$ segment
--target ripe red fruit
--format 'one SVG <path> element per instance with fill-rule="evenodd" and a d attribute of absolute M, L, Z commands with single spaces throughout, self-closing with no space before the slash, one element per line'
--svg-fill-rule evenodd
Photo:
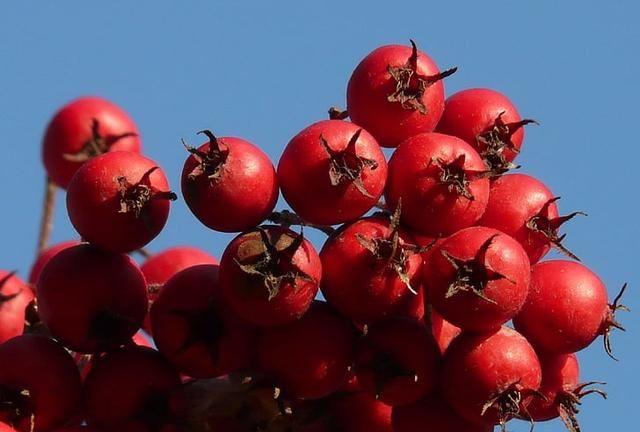
<path fill-rule="evenodd" d="M 535 351 L 524 337 L 514 330 L 506 327 L 489 333 L 463 333 L 452 342 L 444 356 L 444 369 L 442 381 L 442 389 L 447 403 L 461 416 L 471 423 L 488 426 L 504 423 L 510 419 L 521 415 L 526 417 L 526 407 L 541 383 L 541 366 Z"/>
<path fill-rule="evenodd" d="M 17 432 L 16 429 L 13 428 L 7 424 L 2 422 L 0 422 L 0 432 Z"/>
<path fill-rule="evenodd" d="M 425 133 L 408 138 L 395 150 L 389 162 L 389 170 L 385 194 L 385 199 L 390 208 L 395 208 L 402 202 L 402 222 L 415 232 L 437 237 L 447 235 L 476 223 L 485 210 L 489 195 L 489 180 L 486 176 L 486 166 L 477 152 L 470 145 L 456 137 L 434 133 Z"/>
<path fill-rule="evenodd" d="M 511 163 L 519 153 L 524 137 L 524 125 L 537 122 L 530 119 L 522 119 L 515 107 L 507 97 L 495 90 L 484 88 L 474 88 L 461 91 L 452 95 L 446 100 L 443 114 L 436 128 L 437 132 L 458 137 L 475 147 L 493 172 L 499 174 L 518 166 Z"/>
<path fill-rule="evenodd" d="M 424 399 L 420 400 L 410 404 L 394 407 L 392 413 L 392 426 L 394 432 L 493 432 L 493 426 L 480 426 L 469 423 L 457 415 L 444 401 L 441 395 L 437 395 Z"/>
<path fill-rule="evenodd" d="M 331 401 L 329 405 L 328 431 L 371 432 L 393 432 L 391 424 L 392 407 L 374 399 L 373 397 L 366 393 L 350 393 L 336 398 Z"/>
<path fill-rule="evenodd" d="M 435 309 L 450 323 L 465 330 L 482 331 L 496 329 L 515 316 L 525 302 L 529 290 L 530 274 L 530 266 L 528 258 L 521 245 L 511 237 L 494 229 L 482 227 L 471 227 L 457 232 L 440 243 L 432 252 L 425 265 L 423 282 L 428 290 L 427 297 Z"/>
<path fill-rule="evenodd" d="M 318 290 L 322 273 L 320 258 L 312 244 L 299 234 L 281 226 L 264 226 L 238 236 L 232 240 L 223 253 L 220 264 L 220 285 L 226 299 L 233 311 L 245 321 L 262 326 L 277 326 L 296 320 L 304 314 L 311 304 Z"/>
<path fill-rule="evenodd" d="M 82 164 L 91 158 L 109 151 L 120 150 L 136 152 L 141 152 L 141 143 L 136 125 L 126 112 L 116 105 L 102 98 L 96 97 L 81 97 L 70 102 L 59 110 L 50 121 L 43 139 L 43 162 L 49 178 L 59 186 L 66 189 L 73 175 Z"/>
<path fill-rule="evenodd" d="M 551 260 L 532 265 L 530 290 L 526 302 L 514 320 L 514 326 L 539 350 L 546 353 L 569 353 L 576 352 L 588 346 L 600 335 L 604 335 L 605 350 L 611 355 L 609 336 L 612 328 L 623 329 L 613 316 L 617 310 L 627 310 L 619 302 L 625 287 L 612 304 L 608 304 L 606 287 L 599 277 L 589 269 L 580 263 L 564 260 Z"/>
<path fill-rule="evenodd" d="M 23 333 L 25 322 L 25 309 L 29 303 L 33 300 L 34 296 L 31 290 L 14 272 L 10 273 L 0 270 L 0 344 L 10 339 Z"/>
<path fill-rule="evenodd" d="M 203 264 L 209 264 L 214 265 L 219 263 L 215 257 L 204 251 L 194 247 L 184 246 L 177 247 L 169 248 L 154 254 L 143 262 L 140 268 L 145 277 L 147 283 L 149 306 L 151 306 L 157 297 L 162 287 L 172 276 L 180 271 L 192 266 Z M 146 331 L 151 332 L 151 327 L 148 314 L 145 318 L 144 327 Z"/>
<path fill-rule="evenodd" d="M 397 406 L 413 402 L 429 394 L 435 387 L 439 373 L 440 353 L 431 334 L 424 323 L 403 317 L 398 317 L 379 322 L 368 327 L 367 331 L 359 341 L 356 350 L 354 366 L 358 381 L 364 390 L 382 402 L 392 406 Z"/>
<path fill-rule="evenodd" d="M 190 154 L 184 165 L 181 179 L 182 193 L 186 203 L 198 220 L 211 229 L 224 232 L 238 232 L 250 229 L 261 223 L 272 212 L 278 197 L 278 185 L 275 170 L 268 156 L 253 144 L 243 139 L 231 137 L 216 138 L 209 130 L 198 132 L 207 135 L 210 141 L 197 148 L 185 145 Z"/>
<path fill-rule="evenodd" d="M 575 212 L 565 216 L 559 216 L 556 202 L 560 197 L 554 197 L 552 193 L 542 182 L 528 175 L 518 173 L 504 175 L 491 182 L 489 193 L 489 199 L 484 214 L 477 224 L 497 229 L 511 236 L 521 243 L 527 253 L 532 264 L 537 262 L 553 247 L 572 258 L 578 258 L 561 244 L 565 235 L 559 235 L 558 231 L 561 225 L 582 212 Z"/>
<path fill-rule="evenodd" d="M 436 310 L 432 309 L 429 316 L 429 323 L 427 323 L 430 327 L 434 338 L 440 350 L 441 354 L 444 354 L 450 344 L 462 331 L 459 327 L 455 326 L 443 318 Z"/>
<path fill-rule="evenodd" d="M 377 203 L 384 189 L 387 173 L 387 166 L 385 158 L 376 140 L 366 131 L 352 123 L 340 120 L 327 120 L 318 122 L 302 130 L 287 144 L 278 164 L 278 178 L 284 198 L 294 211 L 306 221 L 316 224 L 333 225 L 353 220 L 363 215 Z"/>
<path fill-rule="evenodd" d="M 420 133 L 433 131 L 441 116 L 444 109 L 444 87 L 441 80 L 455 72 L 456 68 L 441 72 L 431 58 L 417 49 L 415 43 L 411 41 L 411 47 L 399 45 L 390 45 L 379 47 L 366 56 L 357 66 L 349 81 L 347 91 L 347 110 L 352 121 L 368 130 L 383 147 L 395 147 L 406 138 Z"/>
<path fill-rule="evenodd" d="M 218 266 L 210 265 L 196 265 L 188 268 L 177 273 L 167 281 L 152 307 L 150 312 L 154 339 L 159 351 L 181 372 L 195 378 L 216 377 L 249 367 L 251 362 L 256 331 L 239 320 L 236 316 L 231 314 L 223 300 L 218 281 Z"/>
<path fill-rule="evenodd" d="M 32 265 L 29 275 L 28 282 L 34 286 L 37 282 L 40 274 L 42 270 L 48 261 L 55 255 L 59 252 L 70 247 L 74 246 L 79 244 L 80 242 L 76 240 L 67 241 L 55 244 L 43 250 L 38 256 L 36 260 Z"/>
<path fill-rule="evenodd" d="M 340 388 L 344 381 L 353 356 L 354 330 L 349 322 L 334 313 L 326 303 L 316 301 L 302 318 L 287 325 L 265 329 L 260 338 L 258 346 L 258 366 L 260 370 L 274 377 L 278 385 L 287 397 L 317 399 L 328 395 Z"/>
<path fill-rule="evenodd" d="M 374 217 L 358 220 L 340 230 L 326 241 L 320 253 L 323 270 L 322 292 L 328 302 L 342 314 L 355 321 L 365 324 L 405 311 L 409 300 L 415 295 L 412 287 L 418 287 L 422 262 L 422 258 L 406 233 L 399 228 L 398 211 L 390 221 L 380 217 Z"/>
<path fill-rule="evenodd" d="M 37 287 L 38 308 L 41 319 L 53 336 L 74 351 L 89 353 L 94 353 L 114 348 L 128 341 L 140 327 L 147 310 L 146 284 L 143 275 L 134 261 L 128 255 L 106 253 L 88 244 L 81 244 L 62 251 L 50 259 L 42 271 Z"/>
<path fill-rule="evenodd" d="M 542 370 L 542 382 L 539 390 L 541 397 L 534 398 L 528 408 L 528 412 L 534 421 L 545 421 L 560 417 L 568 430 L 574 432 L 580 430 L 576 416 L 579 411 L 578 407 L 583 397 L 589 394 L 596 393 L 606 398 L 606 394 L 602 390 L 591 387 L 597 382 L 579 383 L 579 366 L 577 356 L 573 354 L 561 354 L 557 355 L 540 355 Z"/>
<path fill-rule="evenodd" d="M 90 160 L 79 169 L 69 185 L 67 196 L 67 209 L 72 223 L 83 239 L 105 250 L 112 252 L 128 252 L 141 248 L 158 235 L 164 226 L 169 214 L 169 200 L 176 200 L 176 195 L 169 191 L 167 180 L 162 170 L 153 161 L 134 152 L 110 152 Z"/>
<path fill-rule="evenodd" d="M 101 430 L 124 431 L 176 431 L 184 413 L 184 398 L 181 388 L 181 380 L 174 368 L 156 351 L 141 347 L 129 347 L 103 355 L 86 378 L 84 389 L 84 405 L 86 409 L 87 423 Z"/>
<path fill-rule="evenodd" d="M 64 425 L 77 413 L 81 400 L 81 385 L 79 373 L 71 357 L 60 344 L 44 336 L 30 334 L 16 337 L 0 345 L 0 421 L 11 425 L 21 432 L 46 432 Z"/>

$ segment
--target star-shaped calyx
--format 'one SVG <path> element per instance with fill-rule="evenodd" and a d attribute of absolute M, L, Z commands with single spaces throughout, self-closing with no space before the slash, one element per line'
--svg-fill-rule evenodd
<path fill-rule="evenodd" d="M 229 153 L 229 149 L 223 141 L 218 139 L 210 130 L 202 130 L 197 134 L 204 134 L 209 140 L 209 145 L 207 151 L 201 151 L 182 140 L 183 144 L 189 153 L 194 157 L 197 162 L 196 166 L 188 175 L 188 179 L 192 181 L 197 179 L 202 176 L 206 176 L 210 181 L 215 182 L 219 180 L 221 175 L 222 169 L 227 160 Z"/>
<path fill-rule="evenodd" d="M 567 234 L 559 235 L 558 231 L 561 225 L 578 215 L 586 216 L 586 213 L 579 211 L 571 213 L 567 215 L 554 218 L 548 218 L 549 207 L 554 203 L 560 199 L 560 197 L 554 197 L 546 202 L 537 214 L 531 218 L 526 223 L 526 227 L 534 232 L 542 234 L 548 240 L 550 244 L 554 246 L 561 252 L 571 258 L 580 261 L 580 259 L 563 245 L 562 242 Z"/>
<path fill-rule="evenodd" d="M 360 193 L 367 197 L 374 198 L 365 188 L 362 178 L 362 174 L 365 169 L 376 170 L 379 164 L 374 160 L 362 157 L 357 155 L 356 150 L 356 145 L 357 141 L 363 129 L 358 129 L 350 139 L 345 149 L 337 151 L 332 149 L 325 138 L 321 134 L 320 139 L 321 145 L 328 155 L 330 163 L 329 168 L 329 176 L 332 187 L 347 183 L 353 184 Z"/>
<path fill-rule="evenodd" d="M 504 173 L 511 169 L 518 169 L 520 166 L 507 160 L 504 154 L 504 150 L 509 150 L 515 153 L 519 153 L 519 149 L 514 145 L 511 139 L 514 133 L 527 124 L 540 124 L 532 119 L 523 119 L 517 122 L 505 123 L 502 118 L 506 111 L 502 111 L 495 119 L 493 125 L 488 128 L 482 133 L 476 136 L 476 140 L 479 145 L 484 148 L 480 153 L 493 175 L 499 175 Z"/>
<path fill-rule="evenodd" d="M 466 156 L 464 153 L 457 156 L 452 162 L 447 162 L 440 158 L 433 158 L 431 162 L 439 168 L 440 172 L 438 180 L 440 184 L 445 185 L 450 193 L 455 193 L 471 201 L 476 200 L 469 188 L 470 182 L 489 175 L 490 171 L 472 170 L 465 168 Z"/>
<path fill-rule="evenodd" d="M 274 239 L 271 232 L 261 226 L 256 229 L 260 236 L 262 252 L 251 262 L 242 262 L 237 259 L 234 259 L 241 271 L 248 275 L 256 277 L 261 279 L 268 294 L 268 300 L 271 300 L 279 294 L 282 284 L 289 283 L 296 289 L 298 281 L 316 283 L 315 279 L 304 272 L 294 264 L 293 259 L 295 253 L 304 241 L 303 231 L 301 230 L 300 234 L 292 236 L 288 233 L 284 233 L 280 232 L 277 239 Z M 279 249 L 277 244 L 281 243 L 283 236 L 289 237 L 290 241 L 285 247 Z"/>
<path fill-rule="evenodd" d="M 15 292 L 10 294 L 4 294 L 0 293 L 0 310 L 4 304 L 12 300 L 18 296 L 21 292 L 21 290 L 19 290 Z M 8 282 L 8 280 L 16 274 L 16 271 L 12 271 L 6 275 L 1 279 L 0 280 L 0 290 L 2 289 L 4 285 Z"/>
<path fill-rule="evenodd" d="M 417 291 L 411 286 L 410 279 L 408 272 L 408 260 L 411 255 L 422 253 L 428 250 L 434 243 L 423 247 L 402 242 L 400 238 L 400 225 L 401 203 L 400 201 L 390 220 L 390 233 L 385 237 L 380 237 L 370 238 L 360 234 L 356 234 L 356 238 L 360 245 L 370 252 L 376 260 L 383 262 L 385 269 L 391 269 L 413 294 L 417 294 Z"/>
<path fill-rule="evenodd" d="M 557 404 L 558 412 L 560 418 L 565 425 L 569 432 L 581 432 L 580 426 L 577 420 L 577 416 L 582 398 L 590 394 L 597 394 L 607 400 L 607 393 L 600 389 L 591 387 L 594 385 L 603 385 L 606 383 L 593 381 L 580 384 L 573 389 L 563 390 L 558 393 L 554 402 Z"/>
<path fill-rule="evenodd" d="M 449 298 L 460 292 L 469 292 L 494 305 L 496 302 L 485 295 L 484 290 L 490 281 L 506 279 L 510 282 L 515 284 L 515 282 L 504 275 L 490 268 L 486 261 L 486 254 L 493 241 L 500 234 L 494 234 L 485 241 L 480 247 L 473 258 L 465 260 L 454 256 L 444 249 L 440 251 L 443 256 L 455 270 L 455 276 L 449 286 L 444 298 Z"/>
<path fill-rule="evenodd" d="M 154 167 L 144 173 L 138 182 L 133 184 L 124 176 L 118 177 L 116 180 L 118 184 L 120 199 L 120 208 L 119 213 L 134 213 L 135 217 L 139 217 L 148 203 L 153 200 L 164 199 L 174 201 L 177 199 L 177 195 L 170 191 L 160 191 L 151 185 L 150 176 L 159 167 Z"/>
<path fill-rule="evenodd" d="M 531 429 L 533 429 L 534 423 L 532 417 L 526 409 L 527 400 L 532 397 L 546 399 L 544 395 L 537 390 L 525 388 L 521 385 L 520 381 L 516 381 L 497 394 L 484 404 L 481 413 L 482 417 L 492 408 L 497 411 L 498 421 L 502 432 L 507 432 L 506 427 L 506 423 L 510 420 L 515 418 L 522 420 L 529 421 L 531 425 Z"/>
<path fill-rule="evenodd" d="M 108 152 L 113 145 L 118 141 L 124 138 L 136 136 L 138 134 L 131 132 L 127 132 L 117 135 L 103 136 L 100 132 L 100 122 L 95 118 L 93 118 L 91 128 L 92 136 L 77 153 L 65 153 L 63 156 L 64 159 L 72 162 L 84 162 L 94 157 Z"/>
<path fill-rule="evenodd" d="M 427 114 L 427 109 L 422 100 L 424 94 L 428 87 L 456 72 L 457 68 L 452 68 L 434 75 L 427 76 L 417 73 L 418 64 L 417 66 L 418 54 L 417 47 L 414 41 L 410 40 L 412 47 L 412 52 L 406 63 L 401 66 L 397 66 L 387 65 L 387 71 L 395 81 L 395 90 L 386 98 L 390 102 L 399 102 L 404 109 L 417 111 L 423 114 Z"/>

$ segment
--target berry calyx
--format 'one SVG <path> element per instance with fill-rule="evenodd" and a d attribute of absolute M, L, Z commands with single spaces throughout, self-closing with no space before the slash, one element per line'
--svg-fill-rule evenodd
<path fill-rule="evenodd" d="M 587 214 L 581 211 L 574 212 L 564 216 L 560 216 L 553 218 L 548 217 L 550 206 L 560 199 L 560 197 L 554 197 L 547 201 L 536 215 L 530 218 L 526 223 L 526 227 L 536 233 L 540 233 L 554 246 L 562 253 L 577 261 L 581 261 L 578 257 L 564 246 L 562 243 L 567 234 L 559 235 L 558 230 L 563 224 L 578 215 L 587 216 Z"/>
<path fill-rule="evenodd" d="M 183 140 L 183 144 L 187 150 L 196 160 L 199 164 L 187 175 L 188 179 L 192 181 L 203 175 L 213 182 L 219 181 L 222 168 L 227 160 L 229 153 L 229 149 L 222 140 L 218 140 L 216 136 L 209 130 L 203 130 L 196 133 L 207 136 L 209 140 L 209 145 L 207 151 L 203 151 L 189 145 Z"/>
<path fill-rule="evenodd" d="M 94 117 L 92 118 L 91 131 L 91 137 L 77 153 L 66 153 L 62 155 L 64 159 L 71 162 L 84 162 L 92 158 L 105 153 L 109 151 L 114 144 L 120 140 L 129 137 L 135 137 L 139 134 L 132 132 L 127 132 L 116 135 L 103 136 L 100 132 L 100 121 Z"/>
<path fill-rule="evenodd" d="M 150 201 L 160 199 L 173 201 L 177 200 L 177 195 L 170 191 L 159 191 L 151 185 L 150 176 L 158 167 L 156 166 L 145 172 L 139 181 L 134 184 L 130 183 L 126 176 L 121 176 L 116 179 L 119 186 L 120 202 L 120 208 L 119 213 L 134 213 L 136 218 L 140 217 L 144 209 Z"/>
<path fill-rule="evenodd" d="M 438 73 L 434 75 L 428 76 L 418 73 L 418 52 L 416 44 L 413 40 L 410 40 L 412 48 L 411 54 L 404 65 L 398 66 L 387 65 L 387 71 L 395 81 L 395 91 L 387 96 L 388 102 L 397 102 L 401 104 L 402 108 L 409 110 L 417 111 L 423 114 L 427 114 L 427 109 L 422 99 L 426 89 L 435 83 L 451 75 L 456 72 L 457 68 L 452 68 Z"/>

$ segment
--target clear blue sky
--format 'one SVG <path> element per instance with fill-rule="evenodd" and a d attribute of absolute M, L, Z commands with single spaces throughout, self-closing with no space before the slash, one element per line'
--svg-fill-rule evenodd
<path fill-rule="evenodd" d="M 640 30 L 637 23 L 639 6 L 633 1 L 481 1 L 438 2 L 254 1 L 199 1 L 137 0 L 36 2 L 25 0 L 4 3 L 0 12 L 0 144 L 1 148 L 0 195 L 2 199 L 0 268 L 17 269 L 25 277 L 33 255 L 44 175 L 40 160 L 40 140 L 48 118 L 62 104 L 85 93 L 105 96 L 126 108 L 140 126 L 146 153 L 165 169 L 176 191 L 185 153 L 179 138 L 201 143 L 194 131 L 209 127 L 219 135 L 240 135 L 263 147 L 275 162 L 289 138 L 309 123 L 324 118 L 327 106 L 344 104 L 344 91 L 350 72 L 363 56 L 381 44 L 406 43 L 411 37 L 443 67 L 459 66 L 458 74 L 446 80 L 447 93 L 475 86 L 495 88 L 509 95 L 524 115 L 538 119 L 542 126 L 529 128 L 520 161 L 526 172 L 542 178 L 561 199 L 561 211 L 585 210 L 590 217 L 577 219 L 567 226 L 567 245 L 604 279 L 613 295 L 625 280 L 631 284 L 626 303 L 637 307 L 640 289 L 637 177 L 634 166 L 640 155 L 637 133 Z M 598 343 L 581 356 L 584 380 L 605 380 L 610 399 L 587 398 L 580 417 L 585 431 L 628 430 L 639 401 L 638 312 L 621 316 L 629 332 L 613 336 L 619 364 L 608 359 Z M 198 224 L 181 201 L 176 202 L 166 229 L 150 246 L 151 251 L 177 244 L 195 244 L 219 256 L 230 237 L 213 233 Z M 62 205 L 58 208 L 54 241 L 74 237 Z M 558 423 L 537 426 L 539 432 L 562 430 Z M 511 431 L 527 431 L 529 425 L 513 424 Z"/>

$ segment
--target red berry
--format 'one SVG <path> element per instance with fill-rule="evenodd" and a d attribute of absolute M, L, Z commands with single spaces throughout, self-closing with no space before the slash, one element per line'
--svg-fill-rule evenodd
<path fill-rule="evenodd" d="M 205 225 L 214 230 L 225 232 L 239 232 L 254 228 L 264 220 L 272 211 L 278 198 L 278 187 L 275 170 L 267 155 L 253 144 L 243 139 L 231 137 L 217 138 L 209 131 L 201 131 L 209 137 L 209 142 L 197 148 L 186 146 L 191 155 L 184 164 L 181 183 L 183 196 L 192 213 Z"/>
<path fill-rule="evenodd" d="M 116 105 L 102 98 L 96 97 L 82 97 L 72 101 L 60 109 L 51 120 L 44 135 L 42 157 L 48 176 L 59 186 L 66 189 L 76 170 L 85 162 L 91 158 L 109 151 L 118 150 L 141 152 L 141 144 L 136 125 L 126 112 Z"/>
<path fill-rule="evenodd" d="M 392 407 L 374 399 L 373 397 L 366 393 L 352 393 L 338 397 L 330 402 L 329 406 L 328 431 L 371 432 L 393 432 L 391 421 Z"/>
<path fill-rule="evenodd" d="M 471 423 L 487 426 L 503 424 L 511 418 L 526 414 L 526 406 L 541 383 L 541 367 L 535 351 L 524 337 L 514 330 L 503 327 L 497 331 L 477 334 L 465 333 L 454 339 L 444 356 L 444 367 L 442 387 L 446 402 L 461 416 Z"/>
<path fill-rule="evenodd" d="M 29 303 L 33 300 L 34 296 L 31 288 L 24 283 L 14 272 L 10 273 L 0 270 L 0 344 L 10 339 L 23 333 L 25 325 L 25 309 Z"/>
<path fill-rule="evenodd" d="M 81 385 L 79 373 L 71 357 L 60 344 L 44 336 L 30 334 L 16 337 L 0 345 L 0 421 L 10 424 L 21 432 L 46 432 L 64 425 L 77 413 L 81 400 Z"/>
<path fill-rule="evenodd" d="M 425 133 L 407 139 L 395 150 L 389 162 L 389 173 L 385 193 L 385 199 L 389 208 L 396 208 L 401 201 L 402 209 L 401 221 L 413 231 L 437 237 L 447 235 L 476 223 L 485 210 L 489 196 L 489 180 L 486 176 L 486 166 L 477 152 L 469 144 L 455 137 L 434 133 Z"/>
<path fill-rule="evenodd" d="M 599 383 L 593 382 L 579 383 L 579 366 L 577 356 L 573 354 L 559 354 L 557 355 L 540 355 L 542 370 L 542 382 L 539 390 L 540 396 L 533 399 L 528 408 L 529 414 L 534 421 L 545 421 L 560 417 L 570 431 L 580 431 L 579 424 L 576 417 L 581 400 L 584 396 L 594 393 L 606 398 L 606 394 L 601 390 L 592 386 Z"/>
<path fill-rule="evenodd" d="M 294 211 L 306 221 L 317 224 L 332 225 L 350 221 L 363 215 L 377 203 L 384 189 L 387 173 L 387 166 L 385 158 L 377 142 L 369 133 L 350 122 L 338 120 L 327 120 L 315 123 L 298 133 L 287 145 L 278 163 L 278 179 L 285 199 Z"/>
<path fill-rule="evenodd" d="M 460 328 L 445 320 L 436 310 L 432 309 L 430 313 L 430 327 L 434 338 L 440 350 L 443 355 L 451 343 L 462 331 Z"/>
<path fill-rule="evenodd" d="M 347 91 L 347 110 L 352 121 L 366 129 L 385 147 L 395 147 L 406 138 L 420 133 L 433 131 L 441 116 L 444 109 L 444 87 L 441 80 L 456 71 L 452 69 L 441 73 L 431 58 L 417 49 L 415 43 L 411 41 L 412 46 L 390 45 L 379 47 L 366 56 L 357 66 L 349 81 Z"/>
<path fill-rule="evenodd" d="M 609 333 L 612 328 L 622 328 L 613 315 L 618 310 L 627 308 L 618 304 L 622 292 L 612 305 L 608 304 L 606 287 L 599 277 L 588 268 L 577 262 L 562 260 L 551 260 L 532 265 L 530 291 L 526 301 L 520 312 L 514 319 L 514 326 L 539 350 L 546 353 L 569 353 L 576 352 L 588 346 L 600 335 L 605 335 L 605 347 L 610 356 Z"/>
<path fill-rule="evenodd" d="M 33 264 L 31 268 L 28 280 L 30 284 L 36 285 L 41 272 L 44 267 L 49 260 L 55 255 L 59 252 L 70 247 L 80 244 L 80 242 L 75 240 L 67 241 L 55 244 L 43 250 L 38 256 L 36 260 Z"/>
<path fill-rule="evenodd" d="M 312 244 L 301 235 L 280 226 L 266 226 L 240 235 L 233 239 L 224 251 L 220 265 L 220 284 L 225 297 L 233 311 L 244 320 L 262 326 L 273 326 L 285 324 L 301 317 L 310 306 L 317 293 L 322 273 L 320 259 Z"/>
<path fill-rule="evenodd" d="M 425 263 L 423 282 L 428 290 L 427 297 L 435 309 L 450 323 L 465 330 L 482 331 L 496 329 L 515 316 L 526 300 L 529 288 L 530 274 L 530 265 L 527 255 L 519 243 L 509 236 L 491 228 L 479 227 L 471 227 L 457 232 L 440 243 L 433 251 Z"/>
<path fill-rule="evenodd" d="M 175 431 L 182 419 L 185 409 L 180 377 L 171 365 L 156 351 L 141 347 L 130 347 L 105 354 L 87 376 L 84 387 L 84 405 L 86 409 L 87 423 L 101 430 L 125 431 Z"/>
<path fill-rule="evenodd" d="M 397 212 L 391 222 L 379 217 L 375 217 L 358 220 L 345 227 L 326 241 L 320 253 L 323 269 L 322 292 L 328 302 L 344 315 L 353 320 L 364 324 L 404 312 L 407 308 L 407 304 L 415 294 L 412 287 L 418 287 L 422 262 L 422 258 L 405 232 L 398 228 Z"/>
<path fill-rule="evenodd" d="M 339 389 L 344 382 L 348 369 L 351 364 L 354 339 L 354 331 L 349 322 L 335 314 L 325 302 L 314 302 L 309 310 L 302 318 L 287 325 L 265 329 L 258 344 L 258 361 L 260 370 L 273 376 L 286 395 L 295 398 L 317 399 L 328 395 Z"/>
<path fill-rule="evenodd" d="M 143 262 L 140 268 L 146 279 L 148 292 L 149 308 L 157 297 L 162 287 L 172 276 L 180 271 L 192 266 L 203 264 L 218 264 L 218 260 L 213 256 L 204 251 L 197 248 L 186 246 L 181 246 L 166 249 L 151 256 Z M 151 327 L 148 314 L 145 318 L 144 327 L 147 332 L 151 332 Z"/>
<path fill-rule="evenodd" d="M 151 321 L 155 343 L 162 354 L 173 363 L 180 372 L 196 378 L 216 377 L 248 367 L 252 359 L 255 331 L 231 314 L 223 300 L 218 281 L 218 266 L 210 265 L 195 265 L 177 273 L 167 281 L 151 309 Z"/>
<path fill-rule="evenodd" d="M 170 191 L 165 175 L 155 162 L 136 153 L 128 152 L 110 152 L 86 162 L 78 171 L 69 185 L 67 196 L 67 209 L 72 223 L 83 239 L 105 250 L 112 252 L 128 252 L 141 248 L 158 235 L 164 226 L 169 214 L 169 200 L 173 200 L 177 197 Z"/>
<path fill-rule="evenodd" d="M 562 224 L 579 214 L 584 214 L 580 212 L 572 213 L 566 216 L 559 216 L 556 202 L 559 198 L 554 196 L 548 188 L 541 182 L 533 177 L 520 173 L 503 175 L 491 182 L 488 203 L 484 214 L 477 224 L 497 229 L 511 236 L 521 243 L 527 253 L 532 264 L 537 262 L 554 246 L 570 257 L 577 258 L 560 243 L 564 237 L 558 234 L 558 230 Z"/>
<path fill-rule="evenodd" d="M 524 137 L 524 125 L 537 122 L 530 119 L 522 119 L 515 107 L 507 97 L 494 90 L 483 88 L 474 88 L 461 91 L 452 95 L 446 100 L 443 114 L 436 128 L 437 132 L 455 136 L 464 140 L 476 148 L 493 172 L 500 173 L 517 166 L 511 163 L 520 151 Z"/>
<path fill-rule="evenodd" d="M 114 348 L 127 342 L 140 327 L 147 310 L 146 284 L 143 275 L 134 261 L 128 255 L 106 253 L 88 244 L 81 244 L 62 251 L 53 257 L 43 269 L 37 287 L 38 309 L 41 319 L 53 336 L 74 351 L 94 353 Z"/>
<path fill-rule="evenodd" d="M 423 322 L 401 317 L 390 319 L 371 325 L 364 336 L 359 340 L 356 351 L 355 368 L 359 384 L 370 394 L 388 405 L 395 406 L 406 404 L 424 397 L 434 389 L 439 372 L 440 353 L 431 334 Z"/>
<path fill-rule="evenodd" d="M 480 426 L 469 423 L 457 415 L 444 401 L 441 395 L 435 395 L 428 398 L 420 400 L 410 404 L 394 407 L 392 414 L 392 424 L 394 432 L 477 432 L 493 432 L 493 426 Z"/>

